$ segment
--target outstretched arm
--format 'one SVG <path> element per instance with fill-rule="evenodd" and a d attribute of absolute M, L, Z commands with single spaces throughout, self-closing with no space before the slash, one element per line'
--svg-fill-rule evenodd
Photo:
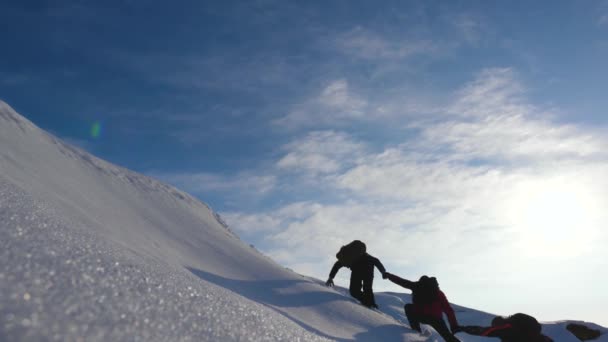
<path fill-rule="evenodd" d="M 344 267 L 343 266 L 339 261 L 336 261 L 331 270 L 329 275 L 329 279 L 333 279 L 336 275 L 340 268 Z"/>
<path fill-rule="evenodd" d="M 461 326 L 460 330 L 468 334 L 478 336 L 494 337 L 505 338 L 514 338 L 512 329 L 510 324 L 503 325 L 494 327 L 468 326 Z"/>
<path fill-rule="evenodd" d="M 481 336 L 484 332 L 485 331 L 489 329 L 486 327 L 479 326 L 475 326 L 469 325 L 471 326 L 462 326 L 461 325 L 460 330 L 470 335 Z"/>
<path fill-rule="evenodd" d="M 458 323 L 453 309 L 449 303 L 445 295 L 442 291 L 439 292 L 441 304 L 443 312 L 448 316 L 448 318 L 452 332 L 454 332 L 458 327 Z"/>
<path fill-rule="evenodd" d="M 387 272 L 385 273 L 389 280 L 396 284 L 408 289 L 412 290 L 415 285 L 415 282 L 410 281 L 399 277 L 390 273 Z"/>
<path fill-rule="evenodd" d="M 380 261 L 380 260 L 374 257 L 373 260 L 374 266 L 379 270 L 383 277 L 384 278 L 386 279 L 385 273 L 386 275 L 386 270 Z"/>

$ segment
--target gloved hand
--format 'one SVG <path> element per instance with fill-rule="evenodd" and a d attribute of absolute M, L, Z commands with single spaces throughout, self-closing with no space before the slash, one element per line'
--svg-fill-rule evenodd
<path fill-rule="evenodd" d="M 461 332 L 463 331 L 462 327 L 458 325 L 454 326 L 452 326 L 451 329 L 452 334 L 457 334 L 455 333 Z"/>
<path fill-rule="evenodd" d="M 382 272 L 382 277 L 383 279 L 387 279 L 388 277 L 388 272 L 384 272 L 383 274 Z"/>
<path fill-rule="evenodd" d="M 328 279 L 325 284 L 327 285 L 325 286 L 332 287 L 334 286 L 334 283 L 332 278 L 328 278 Z"/>

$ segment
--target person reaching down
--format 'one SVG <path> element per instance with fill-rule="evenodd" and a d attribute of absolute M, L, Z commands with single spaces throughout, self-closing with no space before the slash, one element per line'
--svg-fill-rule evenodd
<path fill-rule="evenodd" d="M 351 272 L 349 291 L 352 297 L 360 301 L 365 306 L 371 308 L 378 308 L 375 299 L 372 287 L 374 275 L 374 267 L 378 268 L 384 279 L 386 270 L 379 259 L 367 253 L 365 244 L 359 240 L 355 240 L 349 244 L 342 247 L 336 256 L 338 259 L 333 266 L 325 285 L 330 286 L 334 285 L 333 280 L 340 268 L 345 267 L 350 268 Z"/>

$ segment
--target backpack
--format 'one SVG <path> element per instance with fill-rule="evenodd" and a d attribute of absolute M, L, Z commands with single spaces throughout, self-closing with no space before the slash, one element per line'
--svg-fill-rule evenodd
<path fill-rule="evenodd" d="M 361 240 L 355 240 L 350 243 L 341 247 L 339 251 L 336 255 L 336 257 L 343 266 L 350 267 L 361 257 L 366 253 L 366 246 Z"/>
<path fill-rule="evenodd" d="M 514 331 L 516 331 L 518 336 L 522 338 L 538 338 L 542 336 L 541 333 L 542 327 L 540 323 L 533 317 L 529 315 L 521 313 L 516 313 L 505 320 L 510 323 Z"/>

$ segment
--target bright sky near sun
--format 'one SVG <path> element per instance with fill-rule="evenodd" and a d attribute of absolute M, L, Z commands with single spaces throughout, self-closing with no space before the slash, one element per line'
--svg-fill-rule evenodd
<path fill-rule="evenodd" d="M 607 325 L 608 212 L 608 95 L 608 1 L 469 1 L 299 1 L 103 1 L 3 2 L 0 6 L 0 98 L 40 127 L 111 162 L 162 179 L 200 198 L 220 213 L 239 235 L 282 265 L 325 280 L 339 246 L 356 238 L 367 242 L 370 253 L 380 258 L 389 271 L 414 280 L 423 274 L 435 275 L 452 302 L 499 314 L 528 312 L 542 320 L 583 319 Z M 402 291 L 377 278 L 375 289 Z M 342 270 L 336 283 L 347 284 L 348 271 Z"/>

